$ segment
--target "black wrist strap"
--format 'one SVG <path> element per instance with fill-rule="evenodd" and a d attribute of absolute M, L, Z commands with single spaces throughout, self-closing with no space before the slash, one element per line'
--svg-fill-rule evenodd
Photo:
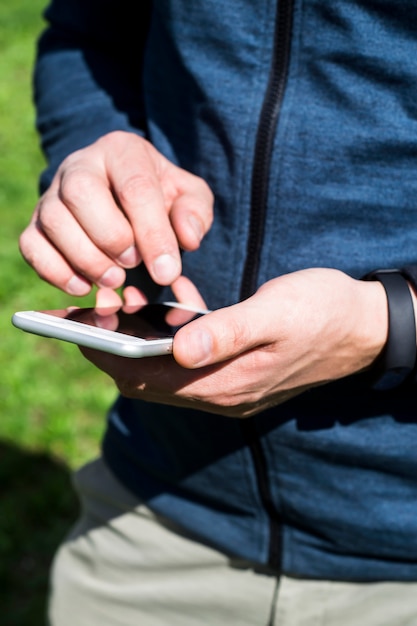
<path fill-rule="evenodd" d="M 416 344 L 416 334 L 414 308 L 409 286 L 406 280 L 399 270 L 376 270 L 366 275 L 363 280 L 377 280 L 382 283 L 386 292 L 388 303 L 388 320 L 389 324 L 388 339 L 383 351 L 374 366 L 375 378 L 372 386 L 376 389 L 391 389 L 402 384 L 412 372 L 415 366 L 417 349 Z"/>

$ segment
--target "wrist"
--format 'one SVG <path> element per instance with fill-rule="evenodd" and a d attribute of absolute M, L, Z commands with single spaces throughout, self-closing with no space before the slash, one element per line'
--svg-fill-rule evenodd
<path fill-rule="evenodd" d="M 379 358 L 383 351 L 387 342 L 389 330 L 389 323 L 387 299 L 385 290 L 382 284 L 378 281 L 366 282 L 359 280 L 357 284 L 362 293 L 360 293 L 362 305 L 360 321 L 358 320 L 357 325 L 360 331 L 357 341 L 363 355 L 363 371 L 373 367 L 375 363 Z"/>

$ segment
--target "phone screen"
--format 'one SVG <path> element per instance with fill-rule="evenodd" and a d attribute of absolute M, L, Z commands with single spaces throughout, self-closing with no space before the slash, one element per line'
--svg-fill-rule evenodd
<path fill-rule="evenodd" d="M 153 340 L 173 336 L 179 328 L 204 314 L 163 304 L 148 304 L 129 310 L 120 310 L 114 313 L 114 309 L 79 308 L 41 312 L 43 313 L 64 319 L 76 321 L 87 325 L 141 338 L 147 340 Z"/>

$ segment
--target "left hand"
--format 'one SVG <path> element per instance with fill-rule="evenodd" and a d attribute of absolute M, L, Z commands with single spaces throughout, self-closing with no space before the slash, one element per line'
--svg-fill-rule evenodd
<path fill-rule="evenodd" d="M 339 271 L 330 269 L 309 269 L 282 276 L 266 283 L 251 298 L 229 307 L 215 311 L 181 328 L 175 336 L 173 357 L 160 357 L 132 360 L 86 349 L 82 352 L 96 365 L 112 377 L 123 395 L 153 402 L 193 408 L 232 417 L 247 417 L 285 401 L 307 389 L 354 373 L 369 367 L 381 351 L 386 341 L 388 324 L 386 297 L 381 283 L 355 280 Z M 182 276 L 174 290 L 178 299 L 198 306 L 198 291 Z"/>

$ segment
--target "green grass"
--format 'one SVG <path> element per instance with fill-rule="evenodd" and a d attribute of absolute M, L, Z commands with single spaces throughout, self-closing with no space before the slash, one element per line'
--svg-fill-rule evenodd
<path fill-rule="evenodd" d="M 31 91 L 31 76 L 36 38 L 43 26 L 41 15 L 46 4 L 44 0 L 1 0 L 0 9 L 0 204 L 1 211 L 0 246 L 0 597 L 0 619 L 3 626 L 41 626 L 44 622 L 47 571 L 53 551 L 76 513 L 76 506 L 69 484 L 70 471 L 98 453 L 107 408 L 115 396 L 115 390 L 106 377 L 84 360 L 76 347 L 56 341 L 34 337 L 13 328 L 9 320 L 15 310 L 60 307 L 79 303 L 42 282 L 20 257 L 18 250 L 18 236 L 27 224 L 36 202 L 38 177 L 44 165 L 35 130 Z"/>

